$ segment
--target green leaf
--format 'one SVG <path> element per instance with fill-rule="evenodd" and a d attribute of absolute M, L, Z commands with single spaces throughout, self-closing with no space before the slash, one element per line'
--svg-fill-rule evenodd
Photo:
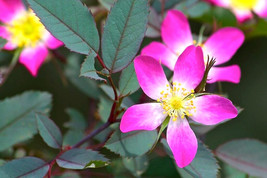
<path fill-rule="evenodd" d="M 153 8 L 151 6 L 149 15 L 148 20 L 148 25 L 147 30 L 145 35 L 148 37 L 152 38 L 156 38 L 161 36 L 161 18 Z"/>
<path fill-rule="evenodd" d="M 122 133 L 120 132 L 122 131 L 118 130 L 117 131 L 113 133 L 109 140 L 106 143 L 105 147 L 112 151 L 113 152 L 125 157 L 134 157 L 142 155 L 149 151 L 155 142 L 157 138 L 157 132 L 156 130 L 152 131 L 135 131 L 126 133 Z"/>
<path fill-rule="evenodd" d="M 33 135 L 37 133 L 37 130 L 35 116 L 35 112 L 40 112 L 46 114 L 48 114 L 51 108 L 51 94 L 44 92 L 39 92 L 29 91 L 31 92 L 26 92 L 20 95 L 0 101 L 0 144 L 0 152 L 14 145 L 15 144 L 33 137 Z"/>
<path fill-rule="evenodd" d="M 134 158 L 123 158 L 122 160 L 124 165 L 135 177 L 139 177 L 147 170 L 149 163 L 148 159 L 146 155 L 141 155 L 143 156 L 139 156 Z"/>
<path fill-rule="evenodd" d="M 185 1 L 175 6 L 175 9 L 182 11 L 187 15 L 193 18 L 199 17 L 206 13 L 210 10 L 210 5 L 208 3 L 204 2 L 197 2 L 194 0 L 188 0 L 190 1 Z"/>
<path fill-rule="evenodd" d="M 87 125 L 85 118 L 78 110 L 72 108 L 68 108 L 67 110 L 66 108 L 66 111 L 70 118 L 70 121 L 66 123 L 64 123 L 64 126 L 67 128 L 76 130 L 80 130 L 84 131 L 86 129 Z"/>
<path fill-rule="evenodd" d="M 63 141 L 63 145 L 72 145 L 76 144 L 78 140 L 80 140 L 84 138 L 84 131 L 73 129 L 71 129 L 67 131 L 64 136 Z"/>
<path fill-rule="evenodd" d="M 1 37 L 0 38 L 0 50 L 4 47 L 7 42 L 7 40 Z"/>
<path fill-rule="evenodd" d="M 91 48 L 96 54 L 99 48 L 99 37 L 95 22 L 93 17 L 86 6 L 85 6 L 78 0 L 44 0 L 28 0 L 28 2 L 41 21 L 45 26 L 53 35 L 64 43 L 66 47 L 73 51 L 84 54 L 89 54 Z"/>
<path fill-rule="evenodd" d="M 132 64 L 127 67 L 127 68 L 122 71 L 119 82 L 119 86 L 120 94 L 123 96 L 125 96 L 135 92 L 136 91 L 140 88 L 135 71 L 133 63 Z"/>
<path fill-rule="evenodd" d="M 109 162 L 98 160 L 94 161 L 90 161 L 85 167 L 86 168 L 98 168 L 106 166 L 110 163 L 107 163 Z"/>
<path fill-rule="evenodd" d="M 123 69 L 132 61 L 139 49 L 142 41 L 145 34 L 148 18 L 148 0 L 118 0 L 115 4 L 110 13 L 107 19 L 103 34 L 102 43 L 102 54 L 105 65 L 113 72 L 117 72 Z"/>
<path fill-rule="evenodd" d="M 68 62 L 65 69 L 65 73 L 68 78 L 72 84 L 78 88 L 78 89 L 86 95 L 91 98 L 98 99 L 99 95 L 99 89 L 98 89 L 96 81 L 85 79 L 87 78 L 83 78 L 79 77 L 80 65 L 81 64 L 78 55 L 74 54 L 68 57 Z"/>
<path fill-rule="evenodd" d="M 267 21 L 263 19 L 259 18 L 256 25 L 254 23 L 252 27 L 250 25 L 247 30 L 249 33 L 248 32 L 248 37 L 266 36 L 267 36 Z M 252 29 L 254 30 L 251 30 Z"/>
<path fill-rule="evenodd" d="M 86 77 L 91 79 L 103 81 L 107 81 L 106 80 L 98 76 L 97 72 L 98 72 L 95 68 L 95 56 L 97 56 L 93 53 L 90 53 L 86 58 L 83 64 L 82 65 L 80 72 L 80 76 Z"/>
<path fill-rule="evenodd" d="M 48 145 L 49 146 L 53 148 L 60 149 L 62 146 L 62 135 L 60 130 L 54 122 L 50 119 L 44 115 L 40 114 L 36 114 L 37 124 L 38 129 L 40 134 L 43 139 Z"/>
<path fill-rule="evenodd" d="M 165 2 L 164 5 L 164 10 L 170 9 L 171 8 L 182 1 L 184 0 L 164 0 L 166 1 L 158 0 L 154 0 L 153 5 L 152 3 L 152 7 L 158 12 L 161 12 L 162 11 L 162 7 L 163 3 L 161 2 Z"/>
<path fill-rule="evenodd" d="M 113 102 L 109 99 L 106 97 L 101 97 L 100 100 L 98 107 L 98 112 L 101 118 L 101 122 L 102 121 L 105 123 L 107 121 L 110 114 L 111 109 Z"/>
<path fill-rule="evenodd" d="M 87 164 L 93 161 L 101 161 L 105 162 L 109 161 L 102 155 L 97 152 L 91 150 L 81 149 L 75 148 L 77 149 L 72 149 L 64 153 L 58 158 L 56 160 L 57 163 L 60 167 L 70 169 L 82 169 L 86 168 Z"/>
<path fill-rule="evenodd" d="M 217 175 L 219 167 L 216 160 L 213 155 L 211 151 L 201 142 L 199 140 L 198 144 L 198 148 L 197 153 L 194 159 L 189 165 L 184 168 L 183 169 L 176 166 L 177 169 L 182 176 L 183 174 L 183 177 L 189 177 L 187 178 L 194 177 L 201 177 L 210 178 L 217 177 Z M 162 139 L 161 142 L 163 145 L 166 151 L 169 155 L 169 156 L 173 157 L 172 153 L 170 149 L 166 140 L 167 139 Z"/>
<path fill-rule="evenodd" d="M 215 152 L 216 156 L 217 156 L 223 161 L 235 168 L 249 174 L 249 175 L 254 176 L 265 177 L 267 174 L 267 144 L 264 143 L 254 139 L 237 139 L 239 140 L 234 140 L 226 143 L 218 147 Z"/>
<path fill-rule="evenodd" d="M 247 178 L 247 177 L 246 173 L 245 173 L 233 168 L 230 166 L 226 164 L 223 164 L 222 171 L 223 171 L 223 175 L 228 178 Z"/>
<path fill-rule="evenodd" d="M 68 172 L 64 172 L 62 175 L 58 176 L 53 176 L 53 178 L 82 178 L 79 174 L 78 172 L 71 171 L 66 171 Z"/>
<path fill-rule="evenodd" d="M 49 167 L 48 163 L 47 163 L 42 160 L 38 158 L 32 157 L 26 157 L 14 160 L 13 160 L 7 163 L 0 167 L 0 177 L 3 178 L 23 177 L 44 177 L 47 173 L 49 169 Z"/>

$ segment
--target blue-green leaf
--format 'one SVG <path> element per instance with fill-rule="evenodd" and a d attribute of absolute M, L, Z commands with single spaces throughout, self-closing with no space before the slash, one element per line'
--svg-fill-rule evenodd
<path fill-rule="evenodd" d="M 65 68 L 65 73 L 68 78 L 73 85 L 75 86 L 82 92 L 86 95 L 91 98 L 98 99 L 99 95 L 99 92 L 96 81 L 87 79 L 82 77 L 79 77 L 80 65 L 80 59 L 78 55 L 74 54 L 68 57 L 68 62 Z"/>
<path fill-rule="evenodd" d="M 7 163 L 0 167 L 0 177 L 3 178 L 8 178 L 23 177 L 27 178 L 40 177 L 44 177 L 47 173 L 49 169 L 49 167 L 48 163 L 47 163 L 42 160 L 38 158 L 32 157 L 25 157 L 19 159 L 13 160 Z"/>
<path fill-rule="evenodd" d="M 106 81 L 106 80 L 98 76 L 97 72 L 98 72 L 95 68 L 95 53 L 90 53 L 86 58 L 83 64 L 82 65 L 80 72 L 80 76 L 86 77 L 92 79 L 97 80 Z"/>
<path fill-rule="evenodd" d="M 103 6 L 108 10 L 110 10 L 110 9 L 114 3 L 115 0 L 99 0 L 99 3 Z"/>
<path fill-rule="evenodd" d="M 75 148 L 77 149 L 72 149 L 64 153 L 58 158 L 56 160 L 57 163 L 60 167 L 70 169 L 82 169 L 86 168 L 87 164 L 93 161 L 99 161 L 108 162 L 108 159 L 107 159 L 102 155 L 95 151 L 83 149 L 81 149 Z"/>
<path fill-rule="evenodd" d="M 0 51 L 2 49 L 7 42 L 7 40 L 1 37 L 0 38 Z"/>
<path fill-rule="evenodd" d="M 78 110 L 72 108 L 68 108 L 67 110 L 66 108 L 66 111 L 70 118 L 70 121 L 65 123 L 64 122 L 64 126 L 70 129 L 79 130 L 85 131 L 84 130 L 86 129 L 87 125 L 85 118 Z"/>
<path fill-rule="evenodd" d="M 139 156 L 134 158 L 123 158 L 122 160 L 125 167 L 136 177 L 140 177 L 147 169 L 149 164 L 148 157 L 145 155 L 141 155 L 143 156 Z"/>
<path fill-rule="evenodd" d="M 120 94 L 124 96 L 133 93 L 140 88 L 135 71 L 133 64 L 132 62 L 132 64 L 127 67 L 127 68 L 122 71 L 119 82 L 119 88 Z"/>
<path fill-rule="evenodd" d="M 145 34 L 148 18 L 148 0 L 118 0 L 113 7 L 107 19 L 103 34 L 102 43 L 102 54 L 105 65 L 113 72 L 117 72 L 121 70 L 127 66 L 131 62 L 138 51 L 141 43 Z"/>
<path fill-rule="evenodd" d="M 157 132 L 156 130 L 152 131 L 135 131 L 126 133 L 122 133 L 120 132 L 122 131 L 118 130 L 117 131 L 113 133 L 111 137 L 106 143 L 105 147 L 114 152 L 122 156 L 127 157 L 134 157 L 139 156 L 144 154 L 151 149 L 157 138 Z"/>
<path fill-rule="evenodd" d="M 37 126 L 40 134 L 43 139 L 48 145 L 49 146 L 53 148 L 60 149 L 62 146 L 62 135 L 60 130 L 54 122 L 50 119 L 44 115 L 42 114 L 36 114 Z"/>
<path fill-rule="evenodd" d="M 219 167 L 216 160 L 213 155 L 211 151 L 201 142 L 199 140 L 198 144 L 198 148 L 197 153 L 194 159 L 189 165 L 184 168 L 183 169 L 176 166 L 176 167 L 180 174 L 184 177 L 192 178 L 196 177 L 200 177 L 211 178 L 217 177 L 217 175 Z M 166 139 L 162 139 L 161 142 L 163 144 L 166 151 L 169 155 L 169 156 L 173 157 L 172 153 L 167 143 Z"/>
<path fill-rule="evenodd" d="M 234 140 L 226 143 L 218 147 L 215 152 L 216 156 L 217 156 L 223 161 L 227 163 L 233 167 L 237 169 L 247 173 L 252 176 L 266 177 L 267 173 L 267 144 L 264 143 L 254 139 L 237 139 L 239 140 Z"/>
<path fill-rule="evenodd" d="M 151 6 L 149 15 L 148 20 L 148 25 L 147 30 L 145 35 L 148 37 L 152 38 L 156 38 L 161 36 L 161 18 L 154 9 L 154 7 L 153 9 Z"/>
<path fill-rule="evenodd" d="M 51 108 L 51 95 L 45 92 L 37 92 L 29 91 L 31 92 L 26 92 L 20 95 L 0 101 L 0 144 L 0 152 L 12 146 L 17 143 L 33 137 L 33 135 L 37 133 L 37 130 L 35 116 L 35 112 L 40 112 L 46 114 L 48 114 Z"/>
<path fill-rule="evenodd" d="M 93 17 L 86 6 L 85 6 L 78 0 L 44 0 L 28 0 L 28 2 L 41 21 L 46 27 L 54 36 L 60 40 L 71 50 L 80 53 L 85 54 L 89 54 L 90 49 L 97 53 L 99 46 L 99 37 L 95 22 Z"/>

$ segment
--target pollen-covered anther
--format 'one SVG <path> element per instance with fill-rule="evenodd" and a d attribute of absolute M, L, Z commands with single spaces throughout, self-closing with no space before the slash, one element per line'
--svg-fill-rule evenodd
<path fill-rule="evenodd" d="M 182 87 L 181 83 L 179 83 L 173 82 L 172 86 L 168 85 L 169 84 L 166 85 L 166 89 L 161 91 L 160 94 L 161 96 L 157 101 L 161 103 L 162 107 L 164 110 L 163 114 L 167 114 L 173 119 L 171 120 L 176 121 L 178 117 L 182 119 L 186 116 L 192 116 L 193 110 L 194 112 L 196 108 L 194 105 L 193 99 L 195 98 L 194 91 L 193 89 L 188 91 L 186 88 Z"/>

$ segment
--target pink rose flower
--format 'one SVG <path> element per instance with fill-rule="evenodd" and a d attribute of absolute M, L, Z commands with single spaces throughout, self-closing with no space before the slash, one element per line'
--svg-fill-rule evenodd
<path fill-rule="evenodd" d="M 193 45 L 185 49 L 185 50 L 179 57 L 174 67 L 174 73 L 172 86 L 168 81 L 159 62 L 149 56 L 139 56 L 135 58 L 134 65 L 139 83 L 144 93 L 157 102 L 134 105 L 127 109 L 122 118 L 120 126 L 120 130 L 123 132 L 127 132 L 137 130 L 154 130 L 164 121 L 166 117 L 170 117 L 167 130 L 167 141 L 174 156 L 176 162 L 179 167 L 184 167 L 191 163 L 196 154 L 198 145 L 196 137 L 189 125 L 188 118 L 205 125 L 213 125 L 221 122 L 227 119 L 235 118 L 239 112 L 237 110 L 230 100 L 217 95 L 205 95 L 199 96 L 195 95 L 194 90 L 199 84 L 203 77 L 205 69 L 203 54 L 201 47 L 196 47 Z"/>
<path fill-rule="evenodd" d="M 38 70 L 48 54 L 48 48 L 55 49 L 64 44 L 58 40 L 51 35 L 40 22 L 38 18 L 31 9 L 26 9 L 26 8 L 21 0 L 0 0 L 0 20 L 2 24 L 0 26 L 0 36 L 8 40 L 8 43 L 4 47 L 4 49 L 9 50 L 13 50 L 17 48 L 23 48 L 19 58 L 19 62 L 23 64 L 30 72 L 33 76 L 37 76 Z"/>
<path fill-rule="evenodd" d="M 173 70 L 178 57 L 183 51 L 187 46 L 194 44 L 193 39 L 188 20 L 182 12 L 175 10 L 169 10 L 167 15 L 162 24 L 161 30 L 161 34 L 164 44 L 157 42 L 152 42 L 147 46 L 143 48 L 141 54 L 144 55 L 151 56 L 166 66 L 171 70 Z M 207 55 L 216 58 L 215 66 L 211 68 L 208 78 L 208 83 L 213 83 L 219 81 L 225 81 L 235 83 L 239 83 L 241 76 L 241 71 L 239 65 L 234 65 L 223 67 L 219 67 L 217 66 L 223 64 L 231 59 L 231 58 L 242 44 L 244 40 L 244 35 L 239 29 L 231 27 L 227 27 L 221 29 L 216 32 L 205 41 L 206 42 L 197 45 L 201 46 L 205 56 L 204 60 L 207 61 Z"/>
<path fill-rule="evenodd" d="M 267 1 L 265 0 L 205 0 L 207 1 L 218 6 L 228 8 L 235 14 L 237 19 L 239 22 L 243 22 L 253 17 L 253 15 L 252 11 L 254 11 L 258 16 L 263 17 L 267 17 Z"/>

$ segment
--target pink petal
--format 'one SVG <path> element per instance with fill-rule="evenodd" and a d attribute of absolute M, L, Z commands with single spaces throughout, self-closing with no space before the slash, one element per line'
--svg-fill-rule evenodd
<path fill-rule="evenodd" d="M 173 81 L 177 83 L 181 83 L 186 89 L 194 89 L 198 86 L 202 79 L 204 74 L 205 68 L 203 56 L 203 53 L 201 47 L 196 47 L 193 45 L 188 47 L 187 47 L 184 52 L 180 55 L 175 66 L 174 71 Z"/>
<path fill-rule="evenodd" d="M 242 23 L 249 19 L 250 19 L 254 16 L 253 15 L 250 10 L 245 10 L 233 9 L 233 13 L 234 13 L 238 21 L 238 22 Z"/>
<path fill-rule="evenodd" d="M 212 67 L 210 71 L 208 76 L 208 80 L 207 83 L 213 83 L 218 81 L 225 82 L 239 83 L 240 82 L 241 74 L 241 70 L 239 66 L 237 65 L 230 65 L 232 66 L 220 67 Z"/>
<path fill-rule="evenodd" d="M 206 0 L 206 1 L 218 6 L 224 7 L 228 7 L 230 4 L 230 0 Z"/>
<path fill-rule="evenodd" d="M 173 70 L 176 62 L 178 58 L 178 56 L 174 54 L 171 50 L 161 43 L 157 42 L 152 42 L 147 46 L 142 49 L 141 54 L 142 55 L 150 56 L 152 57 L 169 68 L 171 70 Z"/>
<path fill-rule="evenodd" d="M 211 57 L 215 57 L 216 61 L 215 65 L 218 65 L 226 62 L 230 60 L 231 58 L 236 52 L 242 44 L 244 41 L 244 35 L 242 31 L 236 28 L 230 27 L 226 27 L 221 29 L 216 32 L 211 36 L 208 39 L 205 43 L 204 46 L 205 53 L 206 53 Z"/>
<path fill-rule="evenodd" d="M 15 16 L 24 11 L 25 11 L 25 8 L 21 0 L 0 0 L 0 21 L 4 22 L 5 23 L 9 23 Z"/>
<path fill-rule="evenodd" d="M 166 89 L 166 85 L 170 84 L 169 83 L 161 66 L 160 63 L 153 58 L 149 56 L 139 56 L 135 58 L 134 63 L 136 73 L 138 81 L 142 89 L 146 95 L 155 100 L 159 99 L 161 96 L 160 92 L 165 89 Z"/>
<path fill-rule="evenodd" d="M 256 6 L 253 10 L 261 17 L 267 17 L 267 1 L 265 0 L 258 0 L 258 2 Z"/>
<path fill-rule="evenodd" d="M 188 20 L 182 12 L 175 10 L 168 10 L 167 15 L 162 24 L 161 32 L 162 38 L 163 40 L 170 49 L 176 53 L 182 53 L 186 47 L 193 44 L 193 41 L 191 32 Z"/>
<path fill-rule="evenodd" d="M 55 49 L 63 45 L 63 43 L 57 39 L 48 32 L 49 33 L 46 41 L 46 45 L 51 49 Z"/>
<path fill-rule="evenodd" d="M 178 167 L 182 168 L 186 166 L 191 163 L 195 156 L 197 152 L 197 149 L 198 145 L 196 137 L 194 133 L 190 127 L 186 119 L 183 119 L 179 118 L 175 121 L 170 120 L 167 130 L 167 141 L 174 156 L 174 158 Z"/>
<path fill-rule="evenodd" d="M 236 108 L 229 99 L 216 95 L 203 95 L 205 96 L 196 97 L 194 100 L 194 104 L 196 108 L 196 112 L 191 117 L 194 121 L 207 125 L 212 125 L 217 124 L 225 120 L 234 118 L 238 115 L 238 111 Z"/>
<path fill-rule="evenodd" d="M 9 41 L 5 44 L 4 49 L 8 50 L 12 50 L 16 48 L 16 45 L 12 44 L 8 38 L 8 33 L 5 27 L 4 26 L 0 26 L 0 37 L 1 37 L 8 40 Z"/>
<path fill-rule="evenodd" d="M 37 74 L 38 70 L 48 54 L 48 51 L 45 45 L 41 44 L 40 45 L 34 48 L 25 48 L 22 52 L 19 59 L 20 63 L 24 64 L 25 66 L 30 72 L 34 77 L 38 75 Z"/>
<path fill-rule="evenodd" d="M 146 104 L 142 104 L 134 105 L 127 109 L 123 116 L 122 117 L 120 125 L 120 130 L 123 132 L 127 132 L 135 130 L 153 130 L 157 128 L 164 120 L 166 118 L 166 114 L 163 114 L 163 109 L 160 103 L 148 103 Z"/>

